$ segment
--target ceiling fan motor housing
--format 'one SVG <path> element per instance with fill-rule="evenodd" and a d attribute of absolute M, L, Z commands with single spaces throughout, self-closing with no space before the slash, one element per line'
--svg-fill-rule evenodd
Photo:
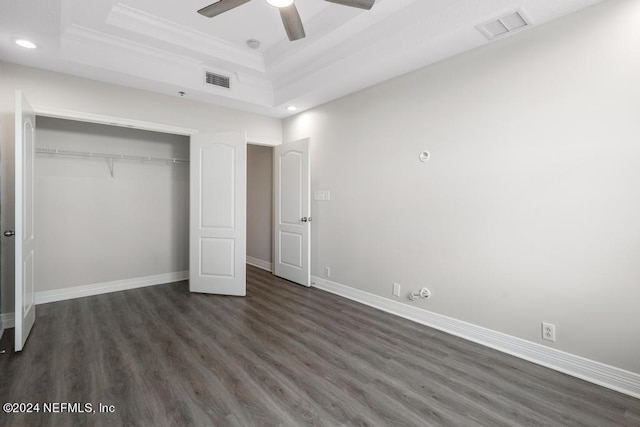
<path fill-rule="evenodd" d="M 305 31 L 300 16 L 293 0 L 265 0 L 271 5 L 279 8 L 282 21 L 287 35 L 290 41 L 294 41 L 306 37 Z M 216 16 L 249 2 L 251 0 L 220 0 L 199 10 L 198 13 L 209 18 Z M 373 7 L 375 0 L 325 0 L 332 3 L 369 10 Z"/>

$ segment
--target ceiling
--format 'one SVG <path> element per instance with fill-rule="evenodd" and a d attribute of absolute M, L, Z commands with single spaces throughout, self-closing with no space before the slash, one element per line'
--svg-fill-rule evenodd
<path fill-rule="evenodd" d="M 203 17 L 195 12 L 214 0 L 0 0 L 0 60 L 178 96 L 181 90 L 189 98 L 209 103 L 277 117 L 292 115 L 285 107 L 295 104 L 301 111 L 490 42 L 475 26 L 519 9 L 533 27 L 599 2 L 595 0 L 378 0 L 370 11 L 347 7 L 321 0 L 295 0 L 308 37 L 292 43 L 287 39 L 278 10 L 262 0 L 255 0 L 214 18 Z M 230 77 L 230 89 L 204 84 L 205 70 Z M 13 44 L 14 38 L 27 38 L 38 44 L 38 49 L 26 50 Z M 254 50 L 246 45 L 248 39 L 260 40 L 261 46 Z"/>

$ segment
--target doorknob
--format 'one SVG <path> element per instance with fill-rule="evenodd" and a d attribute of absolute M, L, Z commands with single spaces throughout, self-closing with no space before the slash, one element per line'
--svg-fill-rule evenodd
<path fill-rule="evenodd" d="M 312 218 L 310 217 L 305 217 L 301 218 L 301 221 L 304 222 L 311 222 L 312 220 Z"/>
<path fill-rule="evenodd" d="M 5 237 L 11 237 L 15 235 L 15 232 L 12 230 L 8 230 L 3 233 Z"/>

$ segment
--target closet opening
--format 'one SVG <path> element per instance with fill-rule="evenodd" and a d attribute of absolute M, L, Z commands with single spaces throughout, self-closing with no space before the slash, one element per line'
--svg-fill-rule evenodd
<path fill-rule="evenodd" d="M 62 299 L 61 295 L 73 293 L 73 297 L 92 295 L 94 290 L 109 288 L 120 290 L 187 279 L 189 264 L 189 136 L 41 116 L 36 117 L 37 134 L 36 145 L 34 194 L 36 210 L 34 227 L 37 232 L 35 269 L 36 297 L 38 303 Z"/>

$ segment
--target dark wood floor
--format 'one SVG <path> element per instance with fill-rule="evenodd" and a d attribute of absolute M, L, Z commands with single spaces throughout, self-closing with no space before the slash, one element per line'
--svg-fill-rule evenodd
<path fill-rule="evenodd" d="M 189 294 L 186 282 L 41 305 L 32 334 L 23 352 L 0 354 L 0 402 L 73 402 L 114 405 L 116 412 L 91 414 L 42 413 L 30 414 L 0 414 L 0 425 L 23 426 L 61 426 L 84 425 L 109 426 L 295 426 L 318 425 L 426 426 L 509 425 L 640 426 L 640 401 L 315 289 L 308 289 L 280 280 L 263 271 L 248 266 L 248 296 L 243 298 Z"/>

